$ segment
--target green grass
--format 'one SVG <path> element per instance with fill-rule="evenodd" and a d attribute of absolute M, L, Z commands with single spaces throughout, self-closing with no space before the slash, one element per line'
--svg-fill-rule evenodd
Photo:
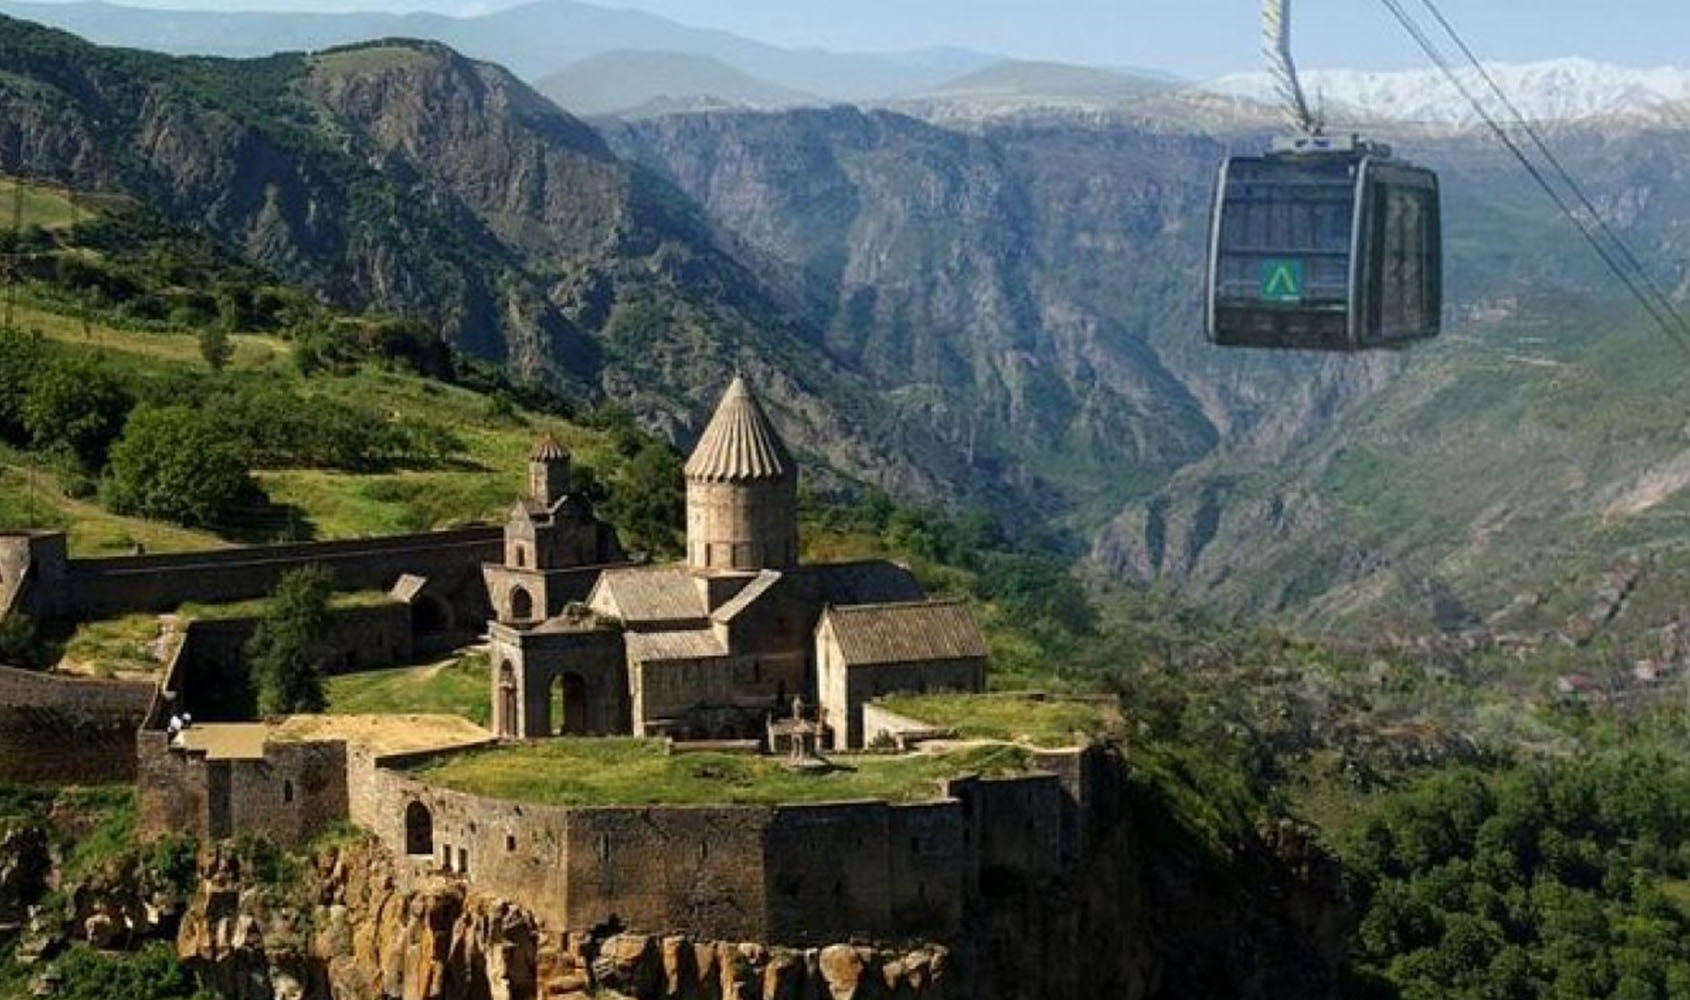
<path fill-rule="evenodd" d="M 1122 723 L 1118 708 L 1102 700 L 1050 697 L 1033 694 L 916 694 L 885 697 L 879 702 L 891 711 L 941 727 L 953 729 L 963 738 L 1014 741 L 1047 747 L 1075 745 L 1119 733 Z"/>
<path fill-rule="evenodd" d="M 19 222 L 22 227 L 38 226 L 53 229 L 68 227 L 77 219 L 78 212 L 69 199 L 66 190 L 4 178 L 0 178 L 0 223 L 9 229 L 12 223 L 16 206 L 15 199 L 20 188 L 23 192 Z M 87 211 L 83 209 L 81 214 L 86 215 Z"/>
<path fill-rule="evenodd" d="M 66 644 L 58 670 L 109 678 L 119 672 L 155 672 L 162 664 L 149 650 L 149 646 L 159 637 L 161 628 L 158 616 L 144 613 L 127 615 L 120 618 L 80 622 Z"/>
<path fill-rule="evenodd" d="M 902 802 L 926 800 L 941 794 L 941 781 L 967 774 L 999 776 L 1026 772 L 1028 752 L 1018 747 L 999 746 L 971 748 L 947 754 L 891 756 L 860 755 L 835 758 L 840 770 L 813 776 L 789 771 L 781 758 L 710 753 L 667 754 L 661 742 L 626 738 L 564 738 L 555 740 L 473 752 L 421 769 L 421 778 L 457 790 L 502 799 L 563 806 L 668 804 L 673 805 L 807 803 L 868 799 Z"/>
<path fill-rule="evenodd" d="M 458 714 L 483 727 L 491 723 L 491 711 L 488 661 L 485 653 L 473 652 L 451 663 L 363 672 L 329 678 L 325 684 L 330 713 L 350 715 L 372 714 Z"/>

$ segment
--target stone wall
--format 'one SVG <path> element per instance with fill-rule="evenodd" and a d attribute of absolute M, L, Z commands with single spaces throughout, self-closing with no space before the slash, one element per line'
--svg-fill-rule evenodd
<path fill-rule="evenodd" d="M 152 684 L 73 679 L 0 667 L 0 781 L 16 783 L 89 784 L 133 781 L 137 772 L 134 738 L 153 696 Z"/>
<path fill-rule="evenodd" d="M 1073 860 L 1063 852 L 1066 815 L 1085 812 L 1087 803 L 1071 799 L 1061 777 L 1050 773 L 1005 779 L 960 779 L 940 799 L 911 805 L 872 801 L 790 806 L 709 806 L 549 807 L 495 800 L 435 787 L 396 767 L 405 761 L 373 759 L 355 752 L 350 759 L 349 810 L 351 820 L 376 833 L 395 854 L 414 854 L 414 863 L 464 874 L 482 891 L 501 895 L 574 928 L 608 928 L 761 941 L 796 946 L 859 938 L 887 940 L 960 934 L 971 898 L 1026 893 L 1069 870 Z M 427 843 L 411 842 L 408 820 L 427 814 Z M 1080 769 L 1087 751 L 1053 755 L 1054 762 Z"/>
<path fill-rule="evenodd" d="M 261 597 L 272 591 L 284 572 L 308 565 L 319 565 L 333 573 L 338 589 L 388 589 L 401 575 L 410 574 L 449 582 L 458 621 L 484 620 L 490 612 L 480 571 L 483 563 L 501 558 L 503 529 L 486 526 L 384 538 L 239 548 L 180 554 L 70 560 L 62 586 L 38 579 L 33 600 L 38 614 L 90 619 L 136 612 L 168 612 L 189 601 L 217 603 Z"/>
<path fill-rule="evenodd" d="M 140 764 L 138 787 L 140 831 L 148 837 L 182 832 L 206 841 L 259 833 L 283 847 L 298 847 L 349 815 L 347 747 L 341 740 L 266 744 L 262 759 L 209 759 L 205 751 L 191 751 L 171 746 L 167 734 L 149 730 L 137 735 L 135 745 Z"/>
<path fill-rule="evenodd" d="M 827 636 L 818 636 L 819 694 L 825 720 L 832 730 L 834 749 L 861 748 L 866 740 L 862 706 L 885 695 L 904 692 L 962 691 L 971 692 L 984 690 L 987 665 L 984 658 L 973 658 L 888 664 L 844 664 L 836 644 Z"/>

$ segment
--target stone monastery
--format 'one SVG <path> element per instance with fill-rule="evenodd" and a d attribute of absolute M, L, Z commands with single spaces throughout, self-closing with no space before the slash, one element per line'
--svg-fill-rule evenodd
<path fill-rule="evenodd" d="M 876 703 L 883 694 L 984 690 L 987 647 L 965 604 L 930 600 L 908 569 L 885 560 L 811 565 L 799 560 L 796 464 L 751 390 L 735 378 L 686 465 L 687 560 L 670 566 L 635 563 L 571 483 L 569 456 L 548 437 L 531 454 L 528 494 L 511 506 L 505 526 L 379 540 L 121 560 L 65 559 L 62 535 L 0 538 L 0 603 L 77 614 L 172 607 L 190 594 L 252 592 L 304 560 L 332 568 L 339 584 L 388 587 L 390 605 L 349 611 L 347 648 L 364 668 L 401 646 L 473 637 L 465 622 L 488 620 L 490 730 L 455 716 L 301 716 L 255 721 L 228 696 L 244 683 L 240 629 L 225 622 L 192 622 L 131 743 L 143 836 L 188 831 L 207 841 L 256 832 L 291 847 L 347 820 L 368 830 L 419 875 L 447 873 L 575 932 L 614 929 L 809 946 L 850 940 L 957 940 L 982 899 L 1069 881 L 1115 824 L 1118 757 L 1095 746 L 1014 747 L 1019 764 L 998 778 L 947 770 L 908 799 L 780 803 L 554 805 L 504 799 L 431 781 L 431 769 L 562 735 L 657 737 L 670 753 L 782 753 L 795 781 L 825 781 L 830 770 L 869 766 L 852 752 L 885 736 L 901 748 L 935 732 Z M 166 722 L 185 712 L 197 722 L 175 734 Z"/>
<path fill-rule="evenodd" d="M 687 561 L 678 565 L 593 565 L 618 551 L 611 533 L 569 489 L 568 458 L 552 441 L 542 441 L 531 458 L 531 494 L 514 505 L 506 528 L 505 563 L 485 570 L 496 617 L 490 632 L 495 666 L 493 728 L 503 738 L 534 738 L 560 733 L 731 738 L 760 735 L 772 707 L 784 715 L 794 698 L 819 707 L 817 722 L 838 750 L 863 745 L 862 705 L 884 693 L 938 690 L 981 691 L 985 685 L 986 645 L 965 604 L 929 601 L 909 570 L 885 561 L 802 566 L 798 560 L 797 466 L 754 395 L 736 377 L 687 463 Z M 553 686 L 561 686 L 564 719 L 550 718 Z"/>

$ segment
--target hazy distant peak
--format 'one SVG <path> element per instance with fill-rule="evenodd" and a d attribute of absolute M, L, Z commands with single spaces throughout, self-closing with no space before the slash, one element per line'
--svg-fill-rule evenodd
<path fill-rule="evenodd" d="M 537 81 L 535 87 L 560 106 L 579 115 L 645 114 L 687 110 L 716 110 L 726 108 L 771 109 L 821 103 L 814 95 L 756 77 L 713 57 L 697 53 L 655 50 L 617 50 L 591 55 Z"/>
<path fill-rule="evenodd" d="M 1603 63 L 1582 56 L 1526 63 L 1486 62 L 1485 68 L 1525 116 L 1542 122 L 1634 113 L 1663 104 L 1690 100 L 1690 71 L 1673 67 L 1635 68 Z M 1478 115 L 1437 68 L 1400 71 L 1337 69 L 1312 70 L 1302 73 L 1305 88 L 1318 100 L 1370 118 L 1468 126 L 1478 121 Z M 1275 87 L 1266 72 L 1227 76 L 1203 85 L 1213 91 L 1270 100 Z M 1481 96 L 1500 118 L 1508 115 L 1490 95 L 1487 85 L 1475 70 L 1466 68 L 1459 75 L 1470 93 Z"/>

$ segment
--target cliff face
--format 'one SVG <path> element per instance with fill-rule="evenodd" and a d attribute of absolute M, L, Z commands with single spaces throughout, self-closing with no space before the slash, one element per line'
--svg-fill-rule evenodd
<path fill-rule="evenodd" d="M 73 182 L 82 188 L 124 193 L 243 250 L 257 262 L 348 306 L 400 311 L 431 318 L 460 348 L 594 399 L 615 398 L 684 445 L 735 366 L 756 380 L 794 445 L 845 471 L 908 495 L 995 498 L 1032 493 L 1000 470 L 981 476 L 939 436 L 875 405 L 868 381 L 838 361 L 727 248 L 700 211 L 665 181 L 612 155 L 598 135 L 497 67 L 469 60 L 437 44 L 401 41 L 242 62 L 167 57 L 98 47 L 22 22 L 5 20 L 0 46 L 0 170 Z"/>
<path fill-rule="evenodd" d="M 233 1000 L 400 997 L 450 1000 L 596 996 L 728 1000 L 751 997 L 781 1000 L 1090 1000 L 1101 997 L 1153 1000 L 1208 996 L 1269 1000 L 1333 997 L 1343 921 L 1336 864 L 1305 832 L 1286 826 L 1258 831 L 1225 860 L 1190 850 L 1189 837 L 1169 834 L 1168 818 L 1147 802 L 1141 811 L 1125 783 L 1099 792 L 1097 810 L 1084 820 L 1086 850 L 1065 875 L 1034 884 L 987 870 L 972 895 L 959 939 L 939 942 L 839 942 L 826 947 L 793 950 L 770 942 L 702 941 L 652 928 L 564 928 L 456 879 L 396 862 L 372 842 L 357 842 L 321 853 L 295 887 L 267 889 L 229 850 L 202 853 L 199 888 L 180 923 L 178 953 L 203 981 Z"/>

